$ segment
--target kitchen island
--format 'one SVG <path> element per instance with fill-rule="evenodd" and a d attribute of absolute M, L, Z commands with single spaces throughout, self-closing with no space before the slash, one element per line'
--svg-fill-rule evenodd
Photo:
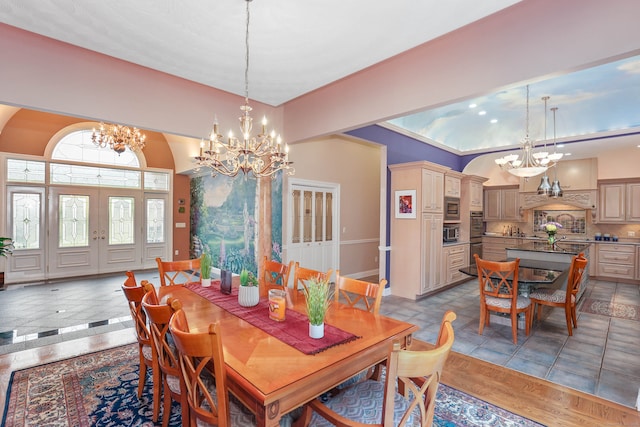
<path fill-rule="evenodd" d="M 556 269 L 558 265 L 562 265 L 566 266 L 564 269 L 567 273 L 574 256 L 583 253 L 585 258 L 589 261 L 589 251 L 590 243 L 582 243 L 561 241 L 551 245 L 546 241 L 531 241 L 520 245 L 506 248 L 506 254 L 508 260 L 519 258 L 525 265 L 542 267 L 546 265 L 554 265 Z M 586 289 L 588 282 L 588 270 L 583 273 L 582 283 L 577 298 L 580 299 Z M 561 289 L 566 289 L 568 274 L 558 280 Z"/>

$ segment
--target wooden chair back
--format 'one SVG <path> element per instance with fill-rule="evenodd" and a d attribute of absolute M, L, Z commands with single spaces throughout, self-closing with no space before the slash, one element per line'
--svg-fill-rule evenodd
<path fill-rule="evenodd" d="M 219 323 L 210 324 L 208 332 L 202 333 L 190 333 L 187 320 L 184 311 L 179 309 L 172 317 L 169 323 L 169 327 L 179 354 L 181 371 L 187 392 L 187 399 L 190 410 L 190 417 L 192 425 L 201 422 L 226 427 L 230 425 L 229 398 L 226 383 L 226 369 L 223 357 L 223 350 Z M 210 392 L 214 389 L 213 378 L 215 378 L 215 399 Z M 209 369 L 213 374 L 212 378 Z"/>
<path fill-rule="evenodd" d="M 162 373 L 162 379 L 164 391 L 163 427 L 168 427 L 171 412 L 171 397 L 181 403 L 183 418 L 188 420 L 189 410 L 177 353 L 169 332 L 169 322 L 173 314 L 182 307 L 178 299 L 170 299 L 164 304 L 160 304 L 152 285 L 147 283 L 145 287 L 147 291 L 142 300 L 142 307 L 147 316 L 149 323 L 149 329 L 152 343 L 155 349 L 159 367 Z M 176 377 L 180 383 L 179 389 L 172 389 L 169 383 L 168 377 Z"/>
<path fill-rule="evenodd" d="M 587 267 L 588 262 L 583 253 L 581 253 L 574 257 L 573 256 L 567 283 L 567 291 L 565 301 L 567 305 L 576 304 L 577 300 L 577 296 L 579 292 L 583 277 Z"/>
<path fill-rule="evenodd" d="M 317 279 L 326 280 L 330 279 L 332 272 L 330 268 L 326 273 L 319 271 L 302 267 L 300 267 L 299 262 L 295 262 L 295 267 L 293 287 L 293 302 L 296 303 L 298 299 L 302 297 L 302 290 L 307 290 L 306 282 L 311 279 Z"/>
<path fill-rule="evenodd" d="M 383 290 L 388 280 L 382 278 L 379 283 L 369 282 L 351 278 L 345 276 L 341 276 L 339 269 L 336 272 L 336 280 L 334 296 L 336 302 L 342 301 L 352 307 L 356 307 L 377 315 L 380 309 Z"/>
<path fill-rule="evenodd" d="M 176 261 L 163 261 L 159 258 L 156 258 L 160 279 L 161 286 L 176 285 L 181 285 L 192 282 L 199 282 L 201 278 L 199 278 L 201 263 L 201 257 L 195 259 Z"/>
<path fill-rule="evenodd" d="M 378 427 L 419 425 L 423 427 L 431 426 L 433 421 L 436 395 L 444 365 L 454 343 L 455 335 L 451 323 L 456 319 L 456 314 L 448 310 L 443 317 L 436 346 L 432 350 L 414 351 L 402 349 L 399 342 L 393 343 L 387 361 L 387 371 L 383 391 L 363 383 L 352 387 L 364 386 L 362 399 L 367 401 L 367 405 L 382 403 L 382 418 L 378 424 L 369 424 L 372 420 L 367 418 L 358 420 L 347 418 L 349 410 L 344 405 L 352 406 L 357 403 L 352 400 L 359 397 L 358 390 L 335 406 L 340 409 L 341 413 L 336 412 L 318 398 L 310 402 L 303 412 L 301 421 L 308 424 L 311 419 L 312 410 L 327 420 L 331 425 L 364 427 L 365 425 Z M 398 392 L 402 394 L 404 401 L 397 397 Z M 368 383 L 378 383 L 370 379 Z"/>
<path fill-rule="evenodd" d="M 293 266 L 293 261 L 290 261 L 288 265 L 276 261 L 270 260 L 264 255 L 262 267 L 263 271 L 260 282 L 260 292 L 262 297 L 267 296 L 270 289 L 275 289 L 286 290 L 288 286 L 290 274 Z"/>
<path fill-rule="evenodd" d="M 123 286 L 128 287 L 133 287 L 137 286 L 137 282 L 133 271 L 126 271 L 125 274 L 127 277 L 124 282 Z"/>
<path fill-rule="evenodd" d="M 514 344 L 517 344 L 518 314 L 525 313 L 525 334 L 529 335 L 532 318 L 532 305 L 529 298 L 518 295 L 518 276 L 520 259 L 500 262 L 484 260 L 474 253 L 478 272 L 480 300 L 480 317 L 479 334 L 482 334 L 484 326 L 490 324 L 490 311 L 509 314 L 512 328 L 512 337 Z"/>
<path fill-rule="evenodd" d="M 146 292 L 143 286 L 125 286 L 126 282 L 122 286 L 123 293 L 127 299 L 135 330 L 138 342 L 142 345 L 151 345 L 150 333 L 147 326 L 147 318 L 142 308 L 142 300 Z M 141 284 L 145 284 L 148 282 L 144 282 Z"/>

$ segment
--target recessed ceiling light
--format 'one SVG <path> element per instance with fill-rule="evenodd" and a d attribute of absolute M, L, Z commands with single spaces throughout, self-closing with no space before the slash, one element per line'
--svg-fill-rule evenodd
<path fill-rule="evenodd" d="M 498 122 L 498 120 L 496 119 L 492 119 L 491 118 L 490 123 L 494 124 Z"/>
<path fill-rule="evenodd" d="M 472 109 L 477 107 L 477 104 L 473 103 L 471 104 L 469 104 L 469 108 L 470 108 Z"/>
<path fill-rule="evenodd" d="M 478 112 L 479 115 L 481 116 L 486 115 L 486 111 L 482 111 Z"/>

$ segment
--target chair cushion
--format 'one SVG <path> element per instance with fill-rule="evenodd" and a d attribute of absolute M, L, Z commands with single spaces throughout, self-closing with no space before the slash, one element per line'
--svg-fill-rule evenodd
<path fill-rule="evenodd" d="M 171 392 L 179 394 L 181 393 L 180 384 L 180 380 L 177 376 L 171 375 L 167 375 L 166 378 L 166 382 Z"/>
<path fill-rule="evenodd" d="M 530 293 L 530 298 L 542 301 L 558 303 L 564 303 L 566 299 L 566 290 L 559 290 L 544 288 L 540 288 Z"/>
<path fill-rule="evenodd" d="M 382 422 L 382 412 L 385 381 L 366 380 L 344 389 L 341 393 L 327 400 L 324 404 L 335 412 L 345 417 L 358 422 L 370 424 Z M 396 393 L 395 400 L 394 425 L 398 425 L 402 416 L 411 403 L 401 395 Z M 329 422 L 314 412 L 310 425 L 317 427 L 333 426 Z M 420 416 L 419 409 L 416 408 L 409 418 L 407 426 L 420 426 Z"/>
<path fill-rule="evenodd" d="M 511 308 L 511 299 L 486 296 L 485 300 L 487 305 L 492 307 L 505 308 Z M 525 308 L 531 304 L 530 298 L 522 296 L 518 296 L 516 306 L 517 309 L 521 309 Z"/>
<path fill-rule="evenodd" d="M 153 354 L 151 346 L 147 345 L 143 345 L 142 348 L 143 357 L 147 360 L 152 360 L 152 354 Z"/>

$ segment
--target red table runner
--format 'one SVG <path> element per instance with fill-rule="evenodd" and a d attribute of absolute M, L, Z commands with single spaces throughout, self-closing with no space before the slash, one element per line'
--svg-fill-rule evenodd
<path fill-rule="evenodd" d="M 263 297 L 255 307 L 243 307 L 238 304 L 238 288 L 232 288 L 231 295 L 221 294 L 218 281 L 212 281 L 212 287 L 203 287 L 198 283 L 185 284 L 187 288 L 227 311 L 289 345 L 308 355 L 315 354 L 337 345 L 344 344 L 360 337 L 325 323 L 324 330 L 324 337 L 320 339 L 309 338 L 308 316 L 287 308 L 285 321 L 279 323 L 269 318 L 268 300 Z"/>

